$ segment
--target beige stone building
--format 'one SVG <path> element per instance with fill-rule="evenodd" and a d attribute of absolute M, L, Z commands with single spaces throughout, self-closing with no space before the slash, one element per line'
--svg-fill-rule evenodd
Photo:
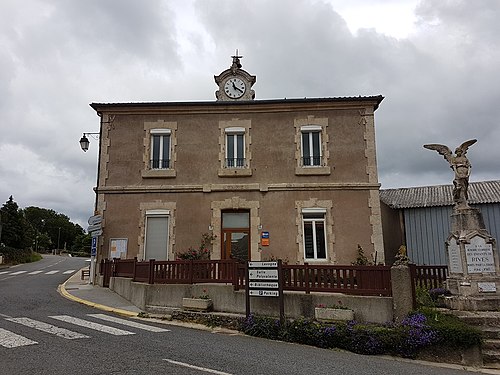
<path fill-rule="evenodd" d="M 233 56 L 233 66 L 214 78 L 220 89 L 216 92 L 216 100 L 207 102 L 91 103 L 92 107 L 101 118 L 97 203 L 98 212 L 102 217 L 103 233 L 98 240 L 98 260 L 119 255 L 126 258 L 173 260 L 190 247 L 198 247 L 202 233 L 216 234 L 210 254 L 211 259 L 263 260 L 280 258 L 292 263 L 351 264 L 357 257 L 357 244 L 361 245 L 368 257 L 377 255 L 377 262 L 384 262 L 384 257 L 375 146 L 374 113 L 383 99 L 383 96 L 261 100 L 254 100 L 255 93 L 251 88 L 256 79 L 241 68 L 238 56 Z"/>

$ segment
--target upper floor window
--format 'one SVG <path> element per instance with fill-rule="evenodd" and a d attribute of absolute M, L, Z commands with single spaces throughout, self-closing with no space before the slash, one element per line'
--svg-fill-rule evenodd
<path fill-rule="evenodd" d="M 167 122 L 161 119 L 154 121 L 144 121 L 143 158 L 144 167 L 141 171 L 142 178 L 176 178 L 176 148 L 177 140 L 176 135 L 178 126 L 176 122 Z"/>
<path fill-rule="evenodd" d="M 151 137 L 151 148 L 150 169 L 167 169 L 171 168 L 171 129 L 153 129 L 150 131 Z"/>
<path fill-rule="evenodd" d="M 226 128 L 225 131 L 226 140 L 226 144 L 225 167 L 230 168 L 242 168 L 246 167 L 245 158 L 245 128 Z"/>
<path fill-rule="evenodd" d="M 252 142 L 251 133 L 251 120 L 233 119 L 225 121 L 219 121 L 219 145 L 220 149 L 219 154 L 219 160 L 218 177 L 235 177 L 252 176 L 251 162 L 252 158 L 251 147 Z"/>
<path fill-rule="evenodd" d="M 306 126 L 301 128 L 301 134 L 302 166 L 321 166 L 322 162 L 321 141 L 321 126 Z"/>
<path fill-rule="evenodd" d="M 295 175 L 330 175 L 331 171 L 330 165 L 330 151 L 328 130 L 328 125 L 329 119 L 310 116 L 294 119 L 295 135 L 295 156 L 296 162 Z"/>

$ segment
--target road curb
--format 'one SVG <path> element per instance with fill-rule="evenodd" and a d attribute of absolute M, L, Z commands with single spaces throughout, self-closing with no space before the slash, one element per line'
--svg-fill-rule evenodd
<path fill-rule="evenodd" d="M 107 306 L 89 301 L 83 299 L 75 296 L 69 293 L 66 289 L 66 285 L 67 281 L 58 286 L 58 292 L 64 297 L 70 300 L 92 307 L 96 308 L 103 311 L 110 312 L 122 315 L 128 317 L 137 317 L 138 313 L 126 310 Z"/>

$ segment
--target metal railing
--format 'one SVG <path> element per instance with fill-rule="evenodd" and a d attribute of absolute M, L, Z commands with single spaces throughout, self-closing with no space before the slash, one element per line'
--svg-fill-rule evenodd
<path fill-rule="evenodd" d="M 169 169 L 170 167 L 170 159 L 151 159 L 150 161 L 150 165 L 151 169 Z"/>
<path fill-rule="evenodd" d="M 245 158 L 226 158 L 226 167 L 233 168 L 244 168 L 245 166 Z"/>

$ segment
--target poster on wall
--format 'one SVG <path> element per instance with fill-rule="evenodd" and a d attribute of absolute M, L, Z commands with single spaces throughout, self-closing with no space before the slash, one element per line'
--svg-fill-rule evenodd
<path fill-rule="evenodd" d="M 117 258 L 124 259 L 126 258 L 127 252 L 127 247 L 128 239 L 126 238 L 121 238 L 119 239 L 110 239 L 110 255 L 111 259 Z"/>

